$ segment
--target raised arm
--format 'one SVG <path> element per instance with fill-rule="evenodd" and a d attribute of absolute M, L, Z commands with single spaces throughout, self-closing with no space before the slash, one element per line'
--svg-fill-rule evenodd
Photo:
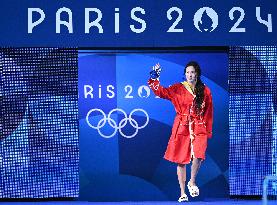
<path fill-rule="evenodd" d="M 155 64 L 157 65 L 153 66 L 152 71 L 150 73 L 150 79 L 148 80 L 148 84 L 150 88 L 151 88 L 155 95 L 156 95 L 162 98 L 166 99 L 171 100 L 173 95 L 172 88 L 173 87 L 170 87 L 166 88 L 160 85 L 159 77 L 160 77 L 161 68 L 159 64 Z"/>
<path fill-rule="evenodd" d="M 149 79 L 148 82 L 148 84 L 151 89 L 154 93 L 155 95 L 165 99 L 171 100 L 173 96 L 173 93 L 171 87 L 166 88 L 160 85 L 160 81 L 156 79 L 157 80 L 151 79 Z"/>

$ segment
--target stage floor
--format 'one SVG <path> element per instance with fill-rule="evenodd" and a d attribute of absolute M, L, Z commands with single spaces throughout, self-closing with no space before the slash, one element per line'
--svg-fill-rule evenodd
<path fill-rule="evenodd" d="M 182 204 L 178 202 L 170 201 L 153 201 L 133 202 L 95 202 L 75 201 L 52 201 L 50 202 L 1 202 L 0 201 L 1 205 L 10 204 L 22 204 L 27 205 L 37 203 L 35 204 L 50 205 L 54 204 L 61 205 L 109 205 L 107 204 L 116 205 L 166 205 Z M 216 200 L 212 201 L 212 200 L 206 201 L 202 201 L 182 202 L 182 203 L 183 204 L 204 205 L 262 205 L 262 201 L 260 200 L 232 200 L 226 199 L 228 200 Z M 268 201 L 268 205 L 270 205 L 277 204 L 277 201 Z"/>

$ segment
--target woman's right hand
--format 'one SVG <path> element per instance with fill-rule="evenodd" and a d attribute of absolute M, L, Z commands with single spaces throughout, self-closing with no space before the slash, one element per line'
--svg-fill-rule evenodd
<path fill-rule="evenodd" d="M 156 65 L 152 67 L 152 72 L 151 70 L 150 75 L 151 79 L 158 79 L 160 77 L 161 67 L 159 63 L 156 64 Z"/>

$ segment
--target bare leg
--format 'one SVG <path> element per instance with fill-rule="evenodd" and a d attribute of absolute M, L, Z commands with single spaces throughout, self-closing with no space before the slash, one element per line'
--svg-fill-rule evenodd
<path fill-rule="evenodd" d="M 196 182 L 196 177 L 200 168 L 202 160 L 198 158 L 194 158 L 192 162 L 191 169 L 191 178 L 189 182 L 191 186 L 196 185 L 195 180 Z"/>
<path fill-rule="evenodd" d="M 185 195 L 185 190 L 186 174 L 186 165 L 182 165 L 178 164 L 177 169 L 177 174 L 180 187 L 181 193 L 181 197 L 184 193 Z"/>

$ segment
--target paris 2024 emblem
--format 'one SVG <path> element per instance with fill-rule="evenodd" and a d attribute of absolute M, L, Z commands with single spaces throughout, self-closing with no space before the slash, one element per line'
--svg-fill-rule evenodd
<path fill-rule="evenodd" d="M 215 29 L 218 25 L 218 16 L 216 12 L 211 8 L 207 7 L 202 7 L 196 12 L 193 19 L 194 23 L 194 26 L 201 32 L 211 32 L 215 30 Z"/>

